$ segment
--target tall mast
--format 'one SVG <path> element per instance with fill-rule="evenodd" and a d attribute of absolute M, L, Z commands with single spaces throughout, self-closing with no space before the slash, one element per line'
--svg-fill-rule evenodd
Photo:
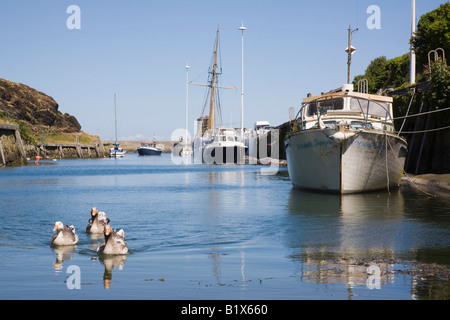
<path fill-rule="evenodd" d="M 185 114 L 186 112 L 185 119 L 185 127 L 186 133 L 185 131 L 185 136 L 186 144 L 188 141 L 188 107 L 189 97 L 188 99 L 189 91 L 189 80 L 188 82 L 189 77 L 188 74 L 190 66 L 188 64 L 185 66 L 186 70 L 186 101 Z"/>
<path fill-rule="evenodd" d="M 218 43 L 219 31 L 219 27 L 218 27 L 216 40 L 215 44 L 214 55 L 213 67 L 212 74 L 212 78 L 210 86 L 211 86 L 210 108 L 208 124 L 208 129 L 214 129 L 215 127 L 215 89 L 217 77 L 217 59 Z"/>
<path fill-rule="evenodd" d="M 345 51 L 347 52 L 348 56 L 348 60 L 347 65 L 348 63 L 347 74 L 347 84 L 350 84 L 350 77 L 351 61 L 351 57 L 354 52 L 356 49 L 351 45 L 352 37 L 352 33 L 359 30 L 357 28 L 354 30 L 351 29 L 351 25 L 350 24 L 348 31 L 348 46 Z"/>
<path fill-rule="evenodd" d="M 116 104 L 116 94 L 114 94 L 114 101 L 115 117 L 115 139 L 116 145 L 118 145 L 117 134 L 117 119 Z"/>
<path fill-rule="evenodd" d="M 349 27 L 348 32 L 348 60 L 347 65 L 348 63 L 347 78 L 347 82 L 349 85 L 350 81 L 350 75 L 351 57 L 351 53 L 352 55 L 351 48 L 351 27 Z"/>
<path fill-rule="evenodd" d="M 242 32 L 241 42 L 242 40 L 241 49 L 241 59 L 242 57 L 241 66 L 241 140 L 243 140 L 244 134 L 244 31 L 248 29 L 245 26 L 244 28 L 243 21 L 241 25 L 238 29 Z"/>
<path fill-rule="evenodd" d="M 411 43 L 410 56 L 410 84 L 414 84 L 415 83 L 416 71 L 416 57 L 413 45 Z M 416 32 L 416 2 L 417 1 L 413 0 L 411 2 L 411 37 L 414 37 Z"/>

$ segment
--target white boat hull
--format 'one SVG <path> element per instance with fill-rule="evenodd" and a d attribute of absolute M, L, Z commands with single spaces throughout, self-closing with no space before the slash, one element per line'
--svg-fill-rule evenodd
<path fill-rule="evenodd" d="M 398 185 L 402 176 L 406 152 L 406 141 L 397 135 L 376 131 L 365 130 L 354 132 L 349 132 L 348 136 L 335 139 L 337 131 L 330 130 L 310 129 L 293 133 L 286 138 L 285 143 L 289 175 L 294 186 L 301 188 L 334 193 L 354 193 L 385 189 L 394 187 Z"/>
<path fill-rule="evenodd" d="M 203 161 L 208 164 L 245 164 L 245 159 L 246 147 L 241 145 L 221 146 L 214 144 L 206 146 L 203 150 Z"/>
<path fill-rule="evenodd" d="M 111 158 L 115 158 L 124 157 L 124 156 L 126 152 L 127 151 L 125 151 L 121 149 L 119 150 L 111 149 L 110 152 L 110 156 Z"/>

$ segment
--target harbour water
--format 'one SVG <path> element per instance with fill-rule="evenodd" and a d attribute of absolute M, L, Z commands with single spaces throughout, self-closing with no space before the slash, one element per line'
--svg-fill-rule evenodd
<path fill-rule="evenodd" d="M 310 193 L 292 188 L 286 168 L 281 167 L 276 174 L 267 174 L 260 165 L 192 165 L 174 164 L 168 153 L 154 158 L 128 154 L 122 159 L 64 160 L 37 165 L 0 169 L 0 299 L 131 299 L 202 300 L 206 299 L 281 300 L 322 299 L 326 300 L 411 299 L 448 299 L 450 292 L 450 196 L 440 195 L 433 197 L 415 188 L 404 186 L 395 191 L 341 196 Z M 93 237 L 85 233 L 92 205 L 107 214 L 113 228 L 124 229 L 130 254 L 124 256 L 97 256 L 96 248 L 103 237 Z M 80 241 L 75 247 L 53 248 L 49 245 L 56 220 L 75 227 Z"/>

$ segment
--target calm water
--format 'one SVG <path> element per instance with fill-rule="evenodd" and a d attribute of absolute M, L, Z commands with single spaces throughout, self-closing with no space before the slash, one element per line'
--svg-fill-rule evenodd
<path fill-rule="evenodd" d="M 261 173 L 262 166 L 237 166 L 174 165 L 168 153 L 158 157 L 143 157 L 128 155 L 122 159 L 64 160 L 45 165 L 0 169 L 0 299 L 11 299 L 287 299 L 448 299 L 450 292 L 450 196 L 430 197 L 414 188 L 404 187 L 388 196 L 385 192 L 349 196 L 322 195 L 300 191 L 293 188 L 284 167 L 276 175 Z M 102 240 L 84 233 L 92 206 L 96 206 L 110 218 L 113 228 L 124 229 L 130 253 L 125 256 L 99 257 L 95 249 Z M 56 220 L 75 226 L 80 242 L 74 247 L 56 249 L 49 246 Z M 76 274 L 81 284 L 79 289 L 70 287 Z M 73 265 L 80 269 L 72 272 Z"/>

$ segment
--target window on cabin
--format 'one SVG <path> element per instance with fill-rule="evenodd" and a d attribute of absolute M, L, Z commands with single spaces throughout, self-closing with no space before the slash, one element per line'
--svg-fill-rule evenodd
<path fill-rule="evenodd" d="M 389 103 L 364 99 L 352 98 L 351 100 L 350 109 L 356 111 L 360 111 L 366 115 L 370 115 L 384 118 L 389 116 L 389 110 L 390 106 Z"/>
<path fill-rule="evenodd" d="M 319 105 L 319 109 L 321 112 L 321 114 L 325 114 L 327 110 L 342 110 L 344 106 L 344 100 L 341 98 L 337 99 L 327 100 L 317 102 Z"/>
<path fill-rule="evenodd" d="M 337 98 L 339 99 L 334 99 L 318 101 L 318 102 L 309 103 L 307 109 L 307 116 L 309 117 L 313 116 L 317 114 L 317 104 L 319 107 L 319 111 L 320 109 L 321 114 L 325 114 L 329 110 L 343 110 L 344 106 L 344 99 L 342 98 Z"/>

